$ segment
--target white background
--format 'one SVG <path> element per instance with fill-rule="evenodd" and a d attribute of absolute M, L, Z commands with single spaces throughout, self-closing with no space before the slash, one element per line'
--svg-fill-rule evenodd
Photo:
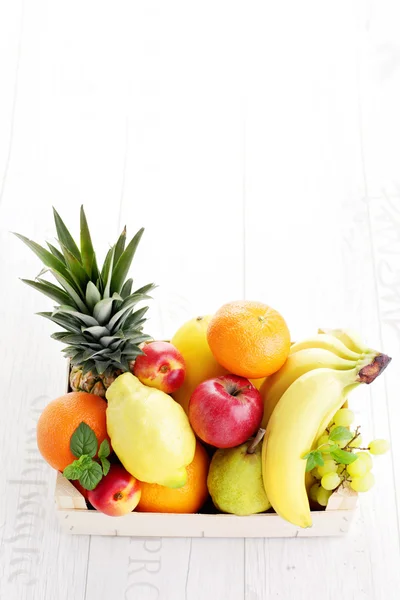
<path fill-rule="evenodd" d="M 358 0 L 204 1 L 0 0 L 0 343 L 1 377 L 0 598 L 6 600 L 204 600 L 329 599 L 354 600 L 395 600 L 400 586 L 399 516 L 400 502 L 399 372 L 400 356 L 400 19 L 398 0 Z M 50 308 L 51 302 L 23 285 L 17 277 L 33 278 L 40 270 L 39 262 L 9 231 L 18 231 L 42 243 L 54 237 L 51 204 L 57 208 L 76 235 L 80 203 L 85 206 L 101 256 L 126 223 L 131 235 L 142 225 L 147 229 L 132 271 L 138 283 L 158 282 L 149 326 L 154 336 L 168 336 L 189 317 L 216 310 L 223 302 L 244 297 L 263 301 L 280 310 L 287 320 L 294 339 L 311 334 L 319 327 L 351 326 L 360 330 L 369 344 L 393 356 L 394 362 L 380 380 L 354 394 L 353 405 L 367 441 L 372 437 L 391 438 L 392 453 L 376 460 L 376 488 L 364 495 L 351 533 L 343 539 L 242 540 L 170 539 L 143 540 L 67 536 L 60 534 L 53 508 L 54 474 L 40 459 L 35 448 L 35 423 L 42 406 L 63 392 L 65 365 L 58 344 L 50 339 L 51 325 L 33 314 Z"/>

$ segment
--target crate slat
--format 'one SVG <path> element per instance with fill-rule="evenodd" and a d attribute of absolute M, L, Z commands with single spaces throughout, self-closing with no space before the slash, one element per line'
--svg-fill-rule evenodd
<path fill-rule="evenodd" d="M 146 537 L 183 537 L 232 538 L 261 538 L 341 536 L 348 532 L 355 510 L 333 510 L 328 512 L 322 511 L 313 513 L 313 526 L 307 530 L 293 526 L 274 514 L 255 515 L 248 517 L 239 517 L 232 515 L 207 515 L 201 514 L 189 515 L 185 514 L 131 513 L 122 517 L 110 517 L 97 511 L 67 510 L 58 510 L 58 517 L 63 530 L 70 534 Z"/>
<path fill-rule="evenodd" d="M 271 513 L 242 517 L 231 515 L 138 513 L 134 512 L 122 517 L 111 517 L 94 510 L 88 510 L 83 495 L 58 472 L 56 484 L 56 493 L 57 515 L 63 530 L 70 534 L 144 537 L 188 537 L 259 538 L 340 536 L 346 534 L 354 517 L 358 494 L 349 490 L 342 490 L 332 495 L 326 511 L 312 511 L 313 527 L 306 529 L 302 529 L 288 523 L 275 514 Z"/>
<path fill-rule="evenodd" d="M 56 484 L 56 489 L 55 498 L 57 509 L 72 509 L 88 511 L 85 499 L 81 493 L 77 490 L 73 484 L 60 473 L 57 473 Z"/>

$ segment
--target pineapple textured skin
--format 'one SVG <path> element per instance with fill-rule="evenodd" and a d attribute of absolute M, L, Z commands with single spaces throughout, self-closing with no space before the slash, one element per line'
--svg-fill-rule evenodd
<path fill-rule="evenodd" d="M 98 395 L 105 398 L 107 389 L 123 371 L 119 369 L 117 369 L 107 376 L 105 375 L 95 374 L 91 371 L 84 374 L 82 368 L 78 366 L 75 366 L 71 368 L 69 379 L 70 387 L 72 391 L 83 391 L 89 393 Z M 134 361 L 131 361 L 130 366 L 130 371 L 133 372 L 133 367 Z"/>

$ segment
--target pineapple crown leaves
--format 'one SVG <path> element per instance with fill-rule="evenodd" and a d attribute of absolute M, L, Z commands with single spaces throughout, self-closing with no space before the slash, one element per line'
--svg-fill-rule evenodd
<path fill-rule="evenodd" d="M 148 306 L 135 310 L 136 304 L 151 297 L 147 294 L 156 287 L 152 283 L 132 292 L 133 279 L 126 279 L 134 256 L 144 230 L 140 229 L 126 246 L 125 226 L 117 241 L 109 250 L 100 269 L 98 265 L 85 213 L 82 205 L 80 213 L 80 249 L 74 240 L 57 211 L 53 209 L 59 249 L 47 242 L 47 249 L 18 233 L 14 234 L 27 245 L 42 261 L 44 268 L 35 280 L 22 279 L 23 282 L 46 295 L 56 302 L 53 312 L 43 312 L 38 314 L 61 326 L 63 331 L 52 334 L 53 338 L 67 345 L 63 350 L 73 365 L 82 366 L 85 372 L 89 370 L 106 375 L 116 369 L 129 370 L 129 362 L 142 353 L 139 347 L 141 343 L 152 339 L 142 331 Z M 51 273 L 59 286 L 41 277 L 45 272 Z"/>

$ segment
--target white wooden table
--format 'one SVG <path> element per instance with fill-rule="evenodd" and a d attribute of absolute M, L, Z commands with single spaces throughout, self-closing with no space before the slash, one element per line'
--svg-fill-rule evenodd
<path fill-rule="evenodd" d="M 0 353 L 1 371 L 0 598 L 6 600 L 219 600 L 314 599 L 395 600 L 400 586 L 399 516 L 400 504 L 400 415 L 399 386 L 400 344 L 400 83 L 399 6 L 397 0 L 244 2 L 133 1 L 1 0 L 0 7 Z M 375 489 L 362 497 L 352 533 L 343 539 L 230 540 L 69 537 L 60 533 L 53 508 L 54 473 L 39 458 L 35 444 L 35 423 L 43 405 L 63 392 L 65 367 L 58 343 L 49 339 L 51 324 L 33 315 L 52 304 L 22 284 L 17 277 L 33 278 L 40 271 L 38 260 L 9 232 L 15 230 L 41 242 L 54 236 L 51 208 L 53 203 L 77 233 L 79 205 L 83 202 L 102 253 L 126 223 L 131 234 L 143 225 L 147 230 L 132 271 L 138 283 L 153 280 L 159 284 L 152 310 L 151 333 L 166 338 L 188 317 L 213 311 L 225 301 L 244 297 L 266 301 L 284 314 L 296 339 L 323 326 L 354 326 L 374 345 L 395 358 L 384 377 L 352 398 L 366 441 L 375 436 L 391 438 L 392 454 L 377 460 Z"/>

